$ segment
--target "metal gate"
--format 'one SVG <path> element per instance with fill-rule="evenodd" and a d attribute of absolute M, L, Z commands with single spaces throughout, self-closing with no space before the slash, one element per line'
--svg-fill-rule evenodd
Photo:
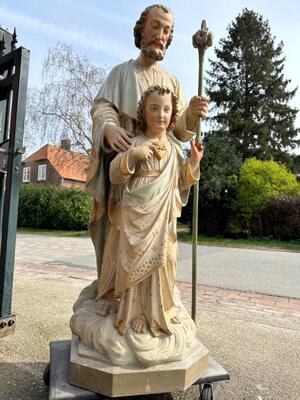
<path fill-rule="evenodd" d="M 23 143 L 23 138 L 29 63 L 29 50 L 21 47 L 16 49 L 16 31 L 12 34 L 0 28 L 0 238 L 1 242 L 0 253 L 0 338 L 13 333 L 15 328 L 15 316 L 11 311 L 13 276 L 14 265 L 19 188 L 21 181 L 21 159 L 24 152 Z"/>

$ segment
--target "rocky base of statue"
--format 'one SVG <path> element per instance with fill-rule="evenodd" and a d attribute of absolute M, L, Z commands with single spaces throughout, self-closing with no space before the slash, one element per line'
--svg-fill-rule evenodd
<path fill-rule="evenodd" d="M 195 339 L 186 356 L 183 360 L 152 366 L 146 368 L 139 366 L 113 366 L 103 361 L 101 356 L 95 351 L 82 344 L 77 336 L 72 337 L 70 362 L 69 367 L 69 383 L 96 393 L 111 397 L 135 396 L 148 394 L 169 393 L 186 390 L 208 371 L 208 350 L 196 339 Z"/>
<path fill-rule="evenodd" d="M 99 357 L 105 362 L 117 366 L 128 365 L 141 367 L 145 367 L 177 361 L 183 360 L 189 353 L 195 338 L 196 327 L 189 314 L 181 302 L 179 290 L 175 287 L 174 294 L 174 298 L 176 309 L 176 316 L 181 323 L 172 324 L 172 334 L 170 336 L 163 334 L 155 338 L 150 331 L 143 333 L 137 333 L 130 327 L 124 336 L 120 335 L 114 325 L 116 313 L 105 316 L 107 317 L 96 315 L 96 304 L 95 300 L 97 293 L 97 280 L 84 289 L 81 293 L 73 308 L 74 312 L 70 322 L 72 333 L 80 338 L 80 343 L 96 351 Z"/>
<path fill-rule="evenodd" d="M 74 314 L 71 319 L 70 324 L 73 333 L 71 349 L 69 383 L 111 397 L 172 392 L 186 389 L 199 379 L 208 370 L 209 351 L 195 338 L 196 326 L 181 302 L 179 290 L 175 287 L 174 298 L 176 309 L 176 317 L 180 320 L 180 324 L 172 324 L 172 336 L 163 334 L 155 338 L 150 331 L 143 333 L 138 333 L 130 327 L 124 336 L 120 335 L 114 324 L 116 313 L 103 317 L 96 314 L 97 281 L 95 281 L 83 290 L 74 306 Z"/>

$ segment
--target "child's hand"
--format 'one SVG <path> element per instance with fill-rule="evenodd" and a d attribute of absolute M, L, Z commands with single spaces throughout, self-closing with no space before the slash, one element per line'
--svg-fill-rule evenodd
<path fill-rule="evenodd" d="M 146 161 L 150 159 L 149 158 L 153 156 L 153 151 L 155 148 L 155 146 L 151 144 L 148 146 L 144 144 L 132 148 L 130 149 L 131 157 L 134 162 L 146 160 Z"/>
<path fill-rule="evenodd" d="M 200 142 L 190 140 L 191 150 L 191 160 L 190 160 L 193 166 L 196 166 L 201 160 L 203 156 L 204 150 L 204 145 Z"/>

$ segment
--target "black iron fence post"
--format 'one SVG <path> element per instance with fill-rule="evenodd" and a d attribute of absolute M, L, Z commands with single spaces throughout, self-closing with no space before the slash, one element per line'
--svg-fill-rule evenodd
<path fill-rule="evenodd" d="M 1 242 L 0 253 L 0 337 L 5 336 L 14 332 L 15 322 L 15 316 L 11 311 L 16 234 L 19 188 L 21 181 L 21 159 L 24 151 L 23 144 L 23 136 L 25 115 L 29 62 L 29 50 L 21 47 L 15 50 L 16 36 L 15 31 L 13 35 L 4 31 L 1 41 L 1 34 L 3 30 L 0 29 L 0 63 L 0 141 L 0 218 L 1 216 L 0 225 Z"/>

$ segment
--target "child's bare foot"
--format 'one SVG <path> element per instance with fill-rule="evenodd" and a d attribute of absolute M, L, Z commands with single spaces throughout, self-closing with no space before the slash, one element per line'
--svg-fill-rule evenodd
<path fill-rule="evenodd" d="M 108 315 L 116 313 L 118 308 L 118 301 L 115 299 L 100 299 L 96 301 L 96 314 L 104 317 Z"/>
<path fill-rule="evenodd" d="M 133 318 L 131 322 L 131 326 L 134 331 L 138 333 L 146 333 L 147 329 L 147 325 L 146 321 L 142 318 Z"/>
<path fill-rule="evenodd" d="M 170 323 L 176 324 L 180 324 L 181 322 L 176 316 L 172 316 L 174 317 L 171 317 L 170 321 L 172 322 Z"/>

